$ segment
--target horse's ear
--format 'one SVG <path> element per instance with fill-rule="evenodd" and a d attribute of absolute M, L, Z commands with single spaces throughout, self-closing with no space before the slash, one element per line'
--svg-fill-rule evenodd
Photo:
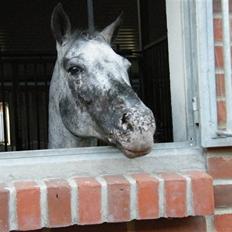
<path fill-rule="evenodd" d="M 61 46 L 64 41 L 64 40 L 68 38 L 71 32 L 71 24 L 68 16 L 63 9 L 63 7 L 61 3 L 58 3 L 54 9 L 52 13 L 51 20 L 51 28 L 54 36 L 57 42 L 58 42 Z"/>
<path fill-rule="evenodd" d="M 102 30 L 101 34 L 104 38 L 109 44 L 111 43 L 112 39 L 116 34 L 117 36 L 117 33 L 121 24 L 123 16 L 123 12 L 121 12 L 121 13 L 114 22 L 109 25 Z"/>

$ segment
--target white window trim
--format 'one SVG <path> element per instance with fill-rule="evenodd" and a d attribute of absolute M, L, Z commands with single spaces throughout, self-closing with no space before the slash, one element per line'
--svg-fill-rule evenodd
<path fill-rule="evenodd" d="M 195 19 L 195 0 L 190 0 L 186 1 L 180 0 L 171 0 L 173 1 L 166 0 L 167 18 L 168 39 L 169 55 L 170 78 L 171 94 L 173 125 L 173 132 L 174 142 L 185 141 L 191 145 L 195 145 L 199 144 L 199 136 L 198 127 L 199 121 L 198 108 L 197 85 L 195 64 L 194 51 L 195 48 L 193 42 L 195 35 L 194 27 Z"/>
<path fill-rule="evenodd" d="M 187 137 L 187 131 L 186 98 L 186 90 L 185 92 L 186 85 L 184 65 L 185 60 L 184 51 L 184 38 L 182 32 L 183 28 L 182 27 L 182 13 L 181 4 L 182 6 L 181 0 L 166 0 L 167 27 L 168 33 L 168 40 L 169 62 L 170 78 L 171 96 L 171 100 L 173 123 L 173 137 L 175 142 L 184 141 Z"/>
<path fill-rule="evenodd" d="M 201 137 L 201 143 L 203 147 L 213 147 L 232 146 L 232 137 L 220 136 L 216 133 L 218 132 L 217 119 L 216 93 L 215 74 L 214 42 L 213 25 L 213 4 L 212 0 L 208 0 L 204 1 L 196 0 L 196 12 L 197 10 L 196 19 L 196 32 L 197 36 L 196 43 L 198 71 L 198 81 L 199 93 L 200 115 Z"/>

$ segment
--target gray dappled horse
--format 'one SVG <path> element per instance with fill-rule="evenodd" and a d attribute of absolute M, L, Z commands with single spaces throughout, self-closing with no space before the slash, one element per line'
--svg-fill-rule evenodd
<path fill-rule="evenodd" d="M 127 59 L 122 57 L 114 52 L 110 45 L 112 38 L 119 26 L 121 19 L 120 15 L 115 21 L 100 32 L 88 33 L 83 33 L 76 31 L 72 31 L 69 18 L 63 9 L 61 4 L 58 4 L 53 11 L 51 19 L 51 27 L 56 40 L 57 54 L 57 58 L 50 86 L 49 105 L 49 148 L 67 148 L 85 146 L 90 146 L 95 138 L 105 141 L 118 147 L 127 157 L 131 158 L 144 155 L 150 152 L 153 142 L 153 135 L 155 131 L 155 122 L 153 114 L 143 103 L 132 89 L 129 80 L 127 71 L 131 64 Z"/>

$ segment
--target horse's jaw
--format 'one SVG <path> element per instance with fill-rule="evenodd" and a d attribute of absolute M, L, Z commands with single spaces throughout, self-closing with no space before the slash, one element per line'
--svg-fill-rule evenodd
<path fill-rule="evenodd" d="M 124 155 L 128 158 L 130 158 L 130 159 L 144 156 L 150 153 L 152 148 L 151 146 L 143 150 L 136 150 L 124 149 L 122 148 L 120 149 Z"/>

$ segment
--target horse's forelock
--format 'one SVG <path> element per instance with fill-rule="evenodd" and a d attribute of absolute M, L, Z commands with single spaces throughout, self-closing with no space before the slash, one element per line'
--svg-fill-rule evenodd
<path fill-rule="evenodd" d="M 80 40 L 87 41 L 95 39 L 94 40 L 104 41 L 104 39 L 98 31 L 92 32 L 91 32 L 87 30 L 79 31 L 81 30 L 74 30 L 71 35 L 70 38 L 71 41 L 74 42 Z"/>

